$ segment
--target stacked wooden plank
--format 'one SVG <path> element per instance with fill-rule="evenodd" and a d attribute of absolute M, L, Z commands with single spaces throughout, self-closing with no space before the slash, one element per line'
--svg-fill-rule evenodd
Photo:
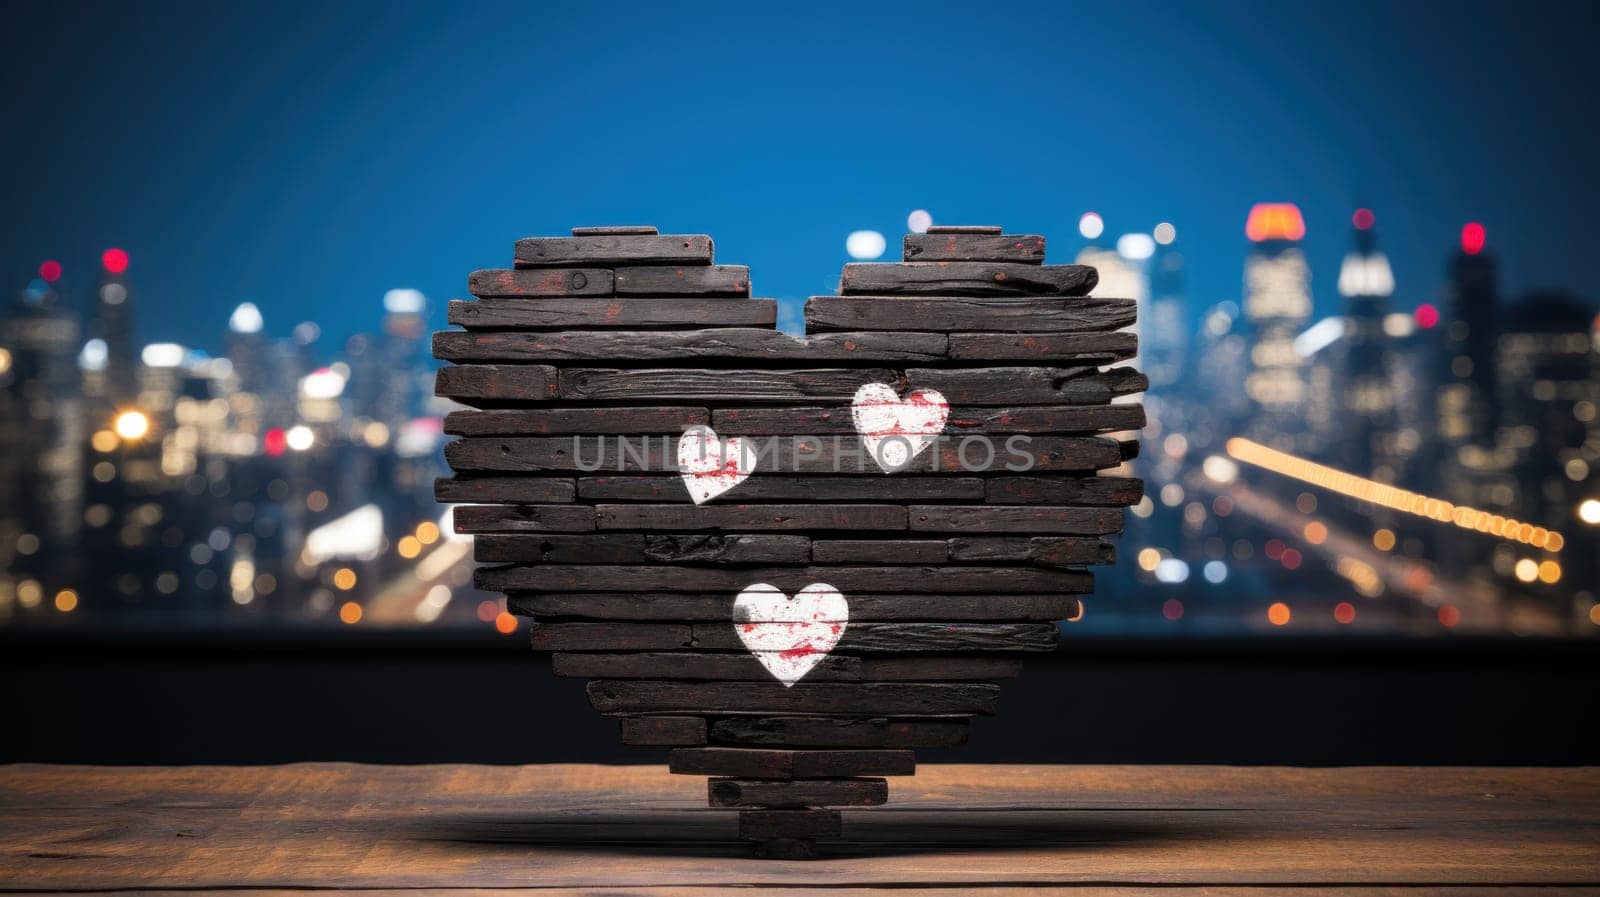
<path fill-rule="evenodd" d="M 1144 389 L 1144 376 L 1122 365 L 1136 351 L 1133 300 L 1087 297 L 1097 278 L 1091 267 L 1043 265 L 1044 239 L 987 228 L 935 228 L 905 237 L 903 263 L 845 265 L 839 295 L 812 297 L 805 306 L 806 338 L 778 333 L 774 300 L 751 298 L 747 268 L 714 264 L 711 238 L 632 228 L 575 228 L 572 237 L 520 240 L 513 269 L 475 272 L 468 285 L 476 300 L 451 302 L 450 322 L 464 329 L 435 334 L 439 394 L 474 408 L 449 415 L 446 456 L 456 475 L 437 483 L 438 499 L 457 503 L 456 528 L 476 535 L 480 587 L 505 593 L 512 612 L 532 617 L 533 647 L 551 653 L 556 675 L 588 679 L 592 706 L 619 718 L 625 743 L 672 746 L 672 771 L 710 777 L 710 804 L 741 809 L 741 831 L 767 855 L 805 855 L 840 826 L 839 808 L 882 804 L 889 776 L 913 773 L 913 748 L 961 744 L 971 717 L 995 712 L 999 680 L 1017 675 L 1024 655 L 1055 649 L 1059 620 L 1075 618 L 1093 580 L 1084 567 L 1113 560 L 1108 537 L 1143 491 L 1138 479 L 1100 474 L 1132 457 L 1137 445 L 1113 435 L 1143 426 L 1142 406 L 1112 401 Z M 734 614 L 735 596 L 758 582 L 789 595 L 823 582 L 849 603 L 832 648 L 797 682 L 782 682 L 745 644 Z M 940 439 L 891 473 L 875 462 L 851 408 L 868 384 L 884 384 L 897 395 L 936 390 L 948 407 Z M 768 447 L 747 477 L 705 503 L 694 503 L 676 464 L 679 437 L 695 426 Z"/>

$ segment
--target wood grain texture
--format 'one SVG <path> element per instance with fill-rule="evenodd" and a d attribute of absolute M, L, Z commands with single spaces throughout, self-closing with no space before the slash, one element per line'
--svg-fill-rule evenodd
<path fill-rule="evenodd" d="M 986 502 L 997 504 L 1058 504 L 1100 506 L 1126 506 L 1137 504 L 1144 494 L 1143 482 L 1140 478 L 1104 475 L 1081 477 L 1055 477 L 1035 476 L 997 477 L 986 479 Z"/>
<path fill-rule="evenodd" d="M 957 537 L 949 540 L 950 560 L 961 562 L 1024 562 L 1057 566 L 1079 566 L 1115 563 L 1115 549 L 1109 542 L 1096 538 L 1054 537 Z"/>
<path fill-rule="evenodd" d="M 580 237 L 534 237 L 517 240 L 514 246 L 514 262 L 517 268 L 571 267 L 655 264 L 708 265 L 713 261 L 713 240 L 707 235 L 608 234 L 591 234 Z"/>
<path fill-rule="evenodd" d="M 737 813 L 709 812 L 706 784 L 656 765 L 404 766 L 303 763 L 283 766 L 157 768 L 12 765 L 0 767 L 0 887 L 16 892 L 181 892 L 212 897 L 249 890 L 270 897 L 334 889 L 383 897 L 484 897 L 550 897 L 609 892 L 675 897 L 698 893 L 857 897 L 872 893 L 969 893 L 1013 897 L 1053 885 L 1052 894 L 1085 897 L 1212 897 L 1219 895 L 1550 895 L 1594 892 L 1600 885 L 1594 847 L 1600 836 L 1600 769 L 1148 766 L 921 764 L 915 777 L 897 780 L 891 805 L 847 815 L 841 842 L 823 848 L 823 864 L 756 861 L 738 838 Z M 724 726 L 764 727 L 769 718 L 714 721 L 713 732 Z"/>
<path fill-rule="evenodd" d="M 599 653 L 552 653 L 552 671 L 557 677 L 592 679 L 699 680 L 772 682 L 772 674 L 750 653 L 691 653 L 668 652 Z M 825 658 L 804 678 L 810 682 L 863 681 L 861 657 L 834 655 Z M 724 611 L 731 602 L 724 600 Z"/>
<path fill-rule="evenodd" d="M 788 592 L 822 580 L 848 593 L 913 594 L 1028 594 L 1055 591 L 1080 595 L 1092 589 L 1092 576 L 1086 572 L 1042 569 L 944 565 L 883 567 L 861 566 L 755 567 L 740 569 L 662 565 L 637 566 L 619 565 L 597 566 L 542 564 L 538 565 L 478 568 L 475 580 L 480 588 L 491 591 L 614 592 L 637 590 L 656 592 L 726 592 L 733 595 L 754 582 L 768 582 Z"/>
<path fill-rule="evenodd" d="M 677 622 L 681 621 L 728 622 L 731 618 L 734 593 L 611 593 L 513 592 L 507 596 L 507 609 L 514 614 L 542 618 Z M 877 621 L 922 621 L 931 619 L 957 621 L 1037 621 L 1066 620 L 1078 614 L 1078 600 L 1071 594 L 969 595 L 918 594 L 914 595 L 848 594 L 852 624 Z"/>
<path fill-rule="evenodd" d="M 668 771 L 675 774 L 702 775 L 781 780 L 874 776 L 905 776 L 914 774 L 916 766 L 913 753 L 903 749 L 839 749 L 835 750 L 714 747 L 677 748 L 669 754 Z"/>
<path fill-rule="evenodd" d="M 644 536 L 636 534 L 607 534 L 600 535 L 577 535 L 555 534 L 532 535 L 512 534 L 485 534 L 475 537 L 474 558 L 481 563 L 522 562 L 620 564 L 642 564 L 648 561 Z"/>
<path fill-rule="evenodd" d="M 1089 266 L 1023 264 L 1000 262 L 908 262 L 904 263 L 851 263 L 844 265 L 839 292 L 844 295 L 874 295 L 924 294 L 962 296 L 1037 294 L 1070 297 L 1086 296 L 1098 282 L 1097 270 Z"/>
<path fill-rule="evenodd" d="M 752 476 L 729 492 L 730 498 L 748 501 L 844 501 L 867 502 L 892 501 L 963 501 L 982 500 L 985 492 L 984 480 L 974 477 L 898 475 L 892 479 L 842 475 L 838 476 Z M 579 477 L 576 484 L 579 497 L 588 500 L 658 502 L 689 502 L 687 491 L 680 476 L 637 476 L 615 475 Z"/>
<path fill-rule="evenodd" d="M 644 746 L 684 746 L 705 744 L 707 740 L 707 722 L 703 717 L 687 716 L 640 716 L 620 718 L 619 723 L 621 739 L 624 744 Z"/>
<path fill-rule="evenodd" d="M 951 369 L 913 368 L 905 371 L 908 389 L 931 388 L 940 391 L 952 405 L 1003 405 L 1048 404 L 1081 405 L 1104 404 L 1113 398 L 1146 390 L 1148 382 L 1144 375 L 1129 368 L 1114 368 L 1103 372 L 1092 366 L 1076 367 L 1010 367 Z"/>
<path fill-rule="evenodd" d="M 845 540 L 826 539 L 815 541 L 812 546 L 811 558 L 820 564 L 883 563 L 892 564 L 937 564 L 950 560 L 948 544 L 942 540 L 873 539 Z"/>
<path fill-rule="evenodd" d="M 469 404 L 476 400 L 545 403 L 558 395 L 557 369 L 543 365 L 466 365 L 442 367 L 436 374 L 435 394 L 441 397 L 454 399 Z"/>
<path fill-rule="evenodd" d="M 992 715 L 998 702 L 999 687 L 989 683 L 852 683 L 848 682 L 810 683 L 803 681 L 788 687 L 772 679 L 765 683 L 649 681 L 645 680 L 597 680 L 585 687 L 592 706 L 601 713 L 649 713 L 709 710 L 724 713 L 815 713 L 850 716 L 885 716 Z"/>
<path fill-rule="evenodd" d="M 448 323 L 472 330 L 508 329 L 513 330 L 562 330 L 578 328 L 641 329 L 702 329 L 720 327 L 770 327 L 776 323 L 777 303 L 772 299 L 744 299 L 735 303 L 720 299 L 616 297 L 591 299 L 535 300 L 515 298 L 484 298 L 477 301 L 453 300 L 448 305 Z"/>
<path fill-rule="evenodd" d="M 784 810 L 749 809 L 739 812 L 739 837 L 748 840 L 767 840 L 775 838 L 806 838 L 837 837 L 842 831 L 841 814 L 838 810 L 818 809 Z"/>
<path fill-rule="evenodd" d="M 902 260 L 908 262 L 955 261 L 989 262 L 1041 263 L 1045 256 L 1045 237 L 1038 235 L 1006 234 L 931 233 L 917 234 L 904 235 Z"/>
<path fill-rule="evenodd" d="M 747 297 L 750 293 L 749 267 L 738 265 L 707 265 L 681 266 L 647 266 L 618 268 L 615 272 L 615 290 L 618 295 L 653 296 L 681 296 L 704 295 Z"/>
<path fill-rule="evenodd" d="M 467 503 L 500 502 L 535 504 L 572 502 L 576 493 L 574 480 L 567 478 L 485 477 L 481 478 L 436 478 L 434 489 L 435 500 L 442 503 Z"/>
<path fill-rule="evenodd" d="M 459 505 L 453 509 L 453 524 L 457 532 L 466 534 L 528 532 L 550 533 L 591 531 L 595 529 L 595 512 L 592 507 L 577 505 Z"/>
<path fill-rule="evenodd" d="M 1136 312 L 1135 300 L 1115 298 L 1085 298 L 1069 299 L 1008 297 L 819 296 L 808 298 L 803 311 L 808 332 L 874 330 L 947 331 L 1004 331 L 1034 333 L 1071 333 L 1116 330 L 1134 323 Z"/>
<path fill-rule="evenodd" d="M 906 526 L 906 508 L 889 505 L 772 504 L 762 505 L 709 504 L 700 506 L 672 504 L 652 505 L 639 504 L 627 505 L 601 504 L 594 507 L 598 527 L 607 530 L 733 530 L 746 529 L 754 531 L 789 530 L 901 530 Z"/>
<path fill-rule="evenodd" d="M 878 382 L 895 383 L 902 380 L 896 372 L 884 369 L 812 369 L 790 370 L 736 369 L 641 369 L 570 368 L 560 371 L 559 396 L 569 400 L 681 401 L 713 400 L 719 403 L 827 399 L 849 402 L 861 385 Z"/>
<path fill-rule="evenodd" d="M 832 653 L 842 656 L 854 654 L 1003 653 L 1036 653 L 1054 650 L 1060 632 L 1054 623 L 862 622 L 849 625 Z M 591 652 L 722 651 L 748 653 L 732 622 L 690 624 L 645 622 L 561 622 L 536 622 L 528 628 L 535 650 L 555 652 Z M 878 716 L 897 712 L 879 709 Z M 708 705 L 704 710 L 721 709 Z M 639 712 L 654 712 L 650 707 Z"/>
<path fill-rule="evenodd" d="M 1113 405 L 1048 405 L 1003 407 L 953 406 L 946 422 L 945 435 L 1076 434 L 1141 429 L 1146 421 L 1143 405 L 1135 403 Z M 839 406 L 719 408 L 712 411 L 712 425 L 720 435 L 841 435 L 855 433 L 850 408 Z"/>
<path fill-rule="evenodd" d="M 913 505 L 908 508 L 910 530 L 932 532 L 1030 533 L 1076 535 L 1097 535 L 1120 532 L 1125 524 L 1121 508 L 1096 508 L 1041 506 L 1013 507 L 986 506 L 980 507 L 954 505 L 948 506 Z"/>
<path fill-rule="evenodd" d="M 449 434 L 469 436 L 522 435 L 607 434 L 626 435 L 679 432 L 685 427 L 711 424 L 710 412 L 707 408 L 677 406 L 673 407 L 497 409 L 450 412 L 444 419 L 444 431 Z"/>
<path fill-rule="evenodd" d="M 716 720 L 711 727 L 708 739 L 715 743 L 741 745 L 783 745 L 829 747 L 953 747 L 966 743 L 970 727 L 966 720 L 919 720 L 876 718 L 838 718 L 807 716 L 775 716 L 771 717 L 736 717 Z"/>
<path fill-rule="evenodd" d="M 947 356 L 947 338 L 942 334 L 911 332 L 847 332 L 818 334 L 802 339 L 771 329 L 722 327 L 698 330 L 644 331 L 612 330 L 582 331 L 440 331 L 433 335 L 433 356 L 447 361 L 579 361 L 598 362 L 712 359 L 783 362 L 849 361 L 867 363 L 940 361 Z M 1115 353 L 1101 352 L 1097 357 L 1115 361 Z M 998 352 L 995 357 L 1033 357 Z"/>
<path fill-rule="evenodd" d="M 659 233 L 657 226 L 643 225 L 626 225 L 622 226 L 587 226 L 571 228 L 571 234 L 577 237 L 628 236 L 655 235 Z"/>
<path fill-rule="evenodd" d="M 1132 358 L 1138 351 L 1137 335 L 1130 332 L 1108 332 L 1044 334 L 971 333 L 949 334 L 947 352 L 949 358 L 959 360 L 998 361 L 1072 362 L 1082 364 L 1105 364 Z"/>
<path fill-rule="evenodd" d="M 458 472 L 604 472 L 649 474 L 676 470 L 678 435 L 645 435 L 613 437 L 603 435 L 470 437 L 446 443 L 444 454 L 449 465 Z M 1117 466 L 1125 459 L 1121 442 L 1103 437 L 1017 434 L 998 441 L 976 435 L 940 438 L 897 471 L 912 474 L 991 475 L 1054 472 L 1090 472 Z M 836 436 L 809 438 L 802 436 L 753 437 L 747 444 L 758 460 L 752 477 L 783 475 L 822 476 L 833 474 L 879 476 L 884 475 L 860 437 Z M 742 482 L 728 492 L 729 497 L 749 498 Z"/>
<path fill-rule="evenodd" d="M 887 802 L 887 781 L 880 779 L 849 779 L 829 781 L 778 781 L 723 779 L 711 779 L 708 784 L 709 800 L 713 807 L 758 807 L 769 808 L 854 807 L 877 806 Z"/>
<path fill-rule="evenodd" d="M 615 282 L 613 271 L 605 268 L 537 269 L 536 270 L 490 269 L 473 271 L 468 280 L 468 292 L 480 298 L 506 298 L 608 296 L 614 292 Z"/>

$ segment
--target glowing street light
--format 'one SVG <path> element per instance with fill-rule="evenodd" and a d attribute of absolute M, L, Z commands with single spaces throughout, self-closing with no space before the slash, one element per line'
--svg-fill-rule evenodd
<path fill-rule="evenodd" d="M 1600 525 L 1600 500 L 1588 499 L 1578 505 L 1578 517 L 1585 523 L 1591 525 Z"/>
<path fill-rule="evenodd" d="M 150 422 L 148 416 L 139 410 L 128 410 L 118 414 L 115 418 L 113 424 L 113 429 L 117 436 L 126 441 L 136 441 L 143 438 L 150 432 Z"/>
<path fill-rule="evenodd" d="M 296 451 L 304 451 L 309 449 L 313 446 L 315 439 L 313 431 L 307 426 L 302 424 L 290 428 L 285 434 L 286 444 L 289 449 Z"/>

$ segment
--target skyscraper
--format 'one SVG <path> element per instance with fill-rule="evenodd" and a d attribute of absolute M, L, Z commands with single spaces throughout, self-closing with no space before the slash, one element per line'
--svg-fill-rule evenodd
<path fill-rule="evenodd" d="M 1254 406 L 1244 431 L 1257 441 L 1291 452 L 1296 449 L 1297 437 L 1303 430 L 1301 407 L 1307 393 L 1303 360 L 1294 348 L 1294 339 L 1304 328 L 1312 312 L 1309 267 L 1298 243 L 1305 235 L 1305 223 L 1298 207 L 1289 203 L 1258 203 L 1250 210 L 1245 233 L 1253 246 L 1245 261 L 1242 313 L 1248 328 L 1251 346 L 1244 390 Z"/>
<path fill-rule="evenodd" d="M 1497 266 L 1493 255 L 1486 250 L 1486 230 L 1475 221 L 1462 228 L 1459 251 L 1449 265 L 1443 321 L 1443 344 L 1440 360 L 1439 382 L 1440 436 L 1450 443 L 1487 445 L 1493 441 L 1499 418 L 1495 368 L 1498 337 L 1498 287 Z"/>
<path fill-rule="evenodd" d="M 1336 398 L 1342 432 L 1339 455 L 1345 466 L 1369 476 L 1389 452 L 1384 444 L 1394 434 L 1394 400 L 1384 324 L 1395 283 L 1387 257 L 1376 247 L 1375 214 L 1362 207 L 1352 215 L 1352 245 L 1341 266 L 1337 289 L 1347 302 L 1344 329 L 1344 367 Z"/>

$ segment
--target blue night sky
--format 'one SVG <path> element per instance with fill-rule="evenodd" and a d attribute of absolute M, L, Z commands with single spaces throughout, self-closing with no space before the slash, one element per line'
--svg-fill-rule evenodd
<path fill-rule="evenodd" d="M 19 290 L 47 257 L 63 261 L 67 295 L 84 303 L 103 247 L 128 249 L 143 341 L 171 339 L 215 350 L 232 306 L 247 298 L 261 305 L 272 335 L 314 318 L 330 338 L 376 327 L 383 290 L 404 285 L 427 293 L 436 324 L 472 268 L 508 266 L 514 237 L 563 233 L 574 224 L 644 223 L 715 236 L 719 261 L 751 265 L 756 294 L 795 299 L 832 289 L 851 229 L 883 230 L 895 254 L 908 211 L 926 207 L 940 223 L 994 223 L 1051 237 L 1051 261 L 1070 262 L 1081 244 L 1075 222 L 1087 208 L 1104 214 L 1109 235 L 1174 222 L 1195 307 L 1239 295 L 1245 213 L 1256 200 L 1293 200 L 1304 208 L 1320 313 L 1340 309 L 1333 287 L 1355 205 L 1373 207 L 1405 308 L 1437 298 L 1447 257 L 1465 220 L 1484 221 L 1508 291 L 1561 286 L 1592 300 L 1600 273 L 1592 226 L 1596 202 L 1592 5 L 1435 3 L 815 4 L 476 4 L 458 12 L 441 4 L 25 4 L 9 10 L 0 49 L 5 81 L 0 148 L 0 276 L 7 291 Z"/>

